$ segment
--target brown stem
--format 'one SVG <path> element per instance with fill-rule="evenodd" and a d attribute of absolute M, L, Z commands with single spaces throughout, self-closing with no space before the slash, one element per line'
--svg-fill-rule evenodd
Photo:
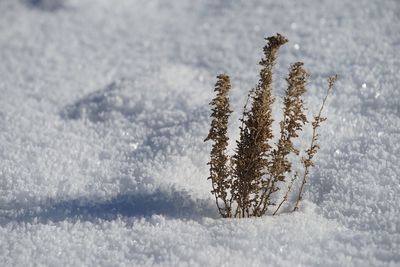
<path fill-rule="evenodd" d="M 328 97 L 333 88 L 334 84 L 335 83 L 337 79 L 337 75 L 333 76 L 328 79 L 329 84 L 327 92 L 324 98 L 317 116 L 313 118 L 315 119 L 314 120 L 312 124 L 313 127 L 312 138 L 311 142 L 310 147 L 307 153 L 308 158 L 303 160 L 304 169 L 305 168 L 301 186 L 299 192 L 297 200 L 295 206 L 293 210 L 294 211 L 298 210 L 300 201 L 301 201 L 304 188 L 305 183 L 306 184 L 309 174 L 309 169 L 312 165 L 313 167 L 312 159 L 316 152 L 317 147 L 316 143 L 317 139 L 317 134 L 316 130 L 325 119 L 321 117 L 322 113 L 323 110 Z"/>
<path fill-rule="evenodd" d="M 295 180 L 298 178 L 298 174 L 297 171 L 295 175 L 292 179 L 288 187 L 288 189 L 285 194 L 282 200 L 275 211 L 274 211 L 273 215 L 277 215 L 276 214 L 279 210 L 285 201 L 287 201 L 289 193 L 290 193 Z"/>

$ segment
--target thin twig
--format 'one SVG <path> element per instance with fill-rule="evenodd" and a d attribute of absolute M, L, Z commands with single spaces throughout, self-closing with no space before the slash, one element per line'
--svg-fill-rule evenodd
<path fill-rule="evenodd" d="M 290 193 L 295 180 L 298 178 L 298 173 L 296 172 L 293 178 L 292 178 L 287 190 L 282 200 L 275 211 L 274 211 L 273 215 L 277 215 L 276 214 L 279 210 L 285 201 L 287 201 L 289 193 Z"/>
<path fill-rule="evenodd" d="M 317 116 L 315 116 L 312 125 L 313 129 L 312 136 L 310 147 L 307 151 L 307 158 L 303 159 L 304 171 L 302 182 L 294 209 L 292 210 L 294 211 L 298 210 L 299 204 L 302 199 L 303 190 L 308 178 L 310 169 L 314 164 L 312 161 L 312 159 L 316 153 L 319 147 L 316 143 L 318 137 L 317 128 L 321 125 L 319 124 L 327 119 L 322 117 L 321 116 L 326 102 L 329 95 L 333 89 L 333 87 L 337 79 L 337 75 L 328 78 L 328 89 L 326 94 L 324 98 Z"/>

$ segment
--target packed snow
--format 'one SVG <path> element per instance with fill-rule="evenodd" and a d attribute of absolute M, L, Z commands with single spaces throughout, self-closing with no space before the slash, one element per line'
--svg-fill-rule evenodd
<path fill-rule="evenodd" d="M 207 0 L 203 1 L 119 0 L 1 0 L 0 8 L 0 266 L 400 266 L 400 48 L 400 2 L 395 0 L 381 1 L 359 0 L 243 1 Z M 221 219 L 216 209 L 208 178 L 209 143 L 204 143 L 210 123 L 210 102 L 217 73 L 226 72 L 232 79 L 231 106 L 235 110 L 230 120 L 230 148 L 234 149 L 241 112 L 249 89 L 256 85 L 264 38 L 279 32 L 291 41 L 281 49 L 274 75 L 275 94 L 280 102 L 285 88 L 285 76 L 290 63 L 302 60 L 311 75 L 306 100 L 310 114 L 315 113 L 325 92 L 327 76 L 337 73 L 339 78 L 324 114 L 328 119 L 320 129 L 320 149 L 299 212 L 289 213 L 293 197 L 279 215 L 252 219 Z M 308 145 L 310 128 L 298 145 Z M 279 120 L 279 107 L 274 107 L 274 116 Z"/>

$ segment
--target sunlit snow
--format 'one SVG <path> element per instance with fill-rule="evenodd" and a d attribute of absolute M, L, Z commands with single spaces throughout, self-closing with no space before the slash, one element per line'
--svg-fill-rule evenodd
<path fill-rule="evenodd" d="M 359 0 L 316 1 L 233 1 L 215 0 L 193 1 L 129 0 L 0 0 L 0 266 L 334 266 L 400 266 L 400 56 L 400 2 L 395 0 L 381 1 Z M 230 149 L 235 147 L 240 115 L 248 90 L 256 85 L 264 38 L 280 32 L 291 41 L 281 49 L 274 73 L 275 95 L 284 95 L 286 73 L 290 63 L 302 60 L 310 74 L 309 89 L 305 99 L 310 115 L 315 114 L 324 95 L 327 76 L 338 73 L 339 79 L 324 114 L 328 119 L 321 128 L 319 141 L 321 145 L 300 210 L 294 213 L 288 213 L 294 198 L 282 210 L 281 214 L 257 219 L 227 220 L 219 217 L 207 178 L 210 144 L 204 142 L 210 122 L 210 103 L 217 73 L 228 73 L 232 79 L 232 108 Z M 308 127 L 298 146 L 307 147 L 311 131 Z M 274 107 L 274 118 L 280 119 L 279 107 Z"/>

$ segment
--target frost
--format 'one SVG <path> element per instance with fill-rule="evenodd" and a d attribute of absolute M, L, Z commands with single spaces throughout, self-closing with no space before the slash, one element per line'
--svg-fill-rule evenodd
<path fill-rule="evenodd" d="M 136 150 L 138 147 L 138 143 L 134 142 L 130 142 L 132 143 L 129 143 L 129 146 L 133 149 L 131 150 Z"/>

